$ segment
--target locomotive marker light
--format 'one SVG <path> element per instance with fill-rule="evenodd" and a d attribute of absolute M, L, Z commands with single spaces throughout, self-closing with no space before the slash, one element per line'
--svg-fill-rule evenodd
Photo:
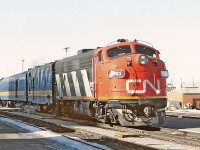
<path fill-rule="evenodd" d="M 141 55 L 139 58 L 139 60 L 140 64 L 144 65 L 148 63 L 148 57 L 145 55 Z"/>
<path fill-rule="evenodd" d="M 161 71 L 161 77 L 168 78 L 169 76 L 168 70 L 165 70 Z"/>

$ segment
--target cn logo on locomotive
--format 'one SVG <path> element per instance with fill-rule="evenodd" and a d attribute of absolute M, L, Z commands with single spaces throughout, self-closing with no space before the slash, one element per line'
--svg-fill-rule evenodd
<path fill-rule="evenodd" d="M 131 80 L 127 80 L 126 83 L 126 89 L 127 93 L 133 94 L 138 93 L 136 94 L 146 93 L 147 89 L 147 84 L 154 90 L 156 94 L 159 94 L 160 92 L 160 82 L 161 81 L 157 80 L 157 88 L 147 79 L 146 78 L 143 82 L 143 90 L 136 90 L 130 89 L 130 83 L 142 82 L 141 81 L 141 79 L 133 79 Z"/>

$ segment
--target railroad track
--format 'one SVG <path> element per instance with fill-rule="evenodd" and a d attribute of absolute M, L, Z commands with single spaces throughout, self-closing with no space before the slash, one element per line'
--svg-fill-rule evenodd
<path fill-rule="evenodd" d="M 77 131 L 71 128 L 66 127 L 53 123 L 47 122 L 46 119 L 50 119 L 53 118 L 49 115 L 44 115 L 44 114 L 38 119 L 31 118 L 27 116 L 25 116 L 17 115 L 16 113 L 12 112 L 4 111 L 0 111 L 0 116 L 10 118 L 16 120 L 20 120 L 20 121 L 29 123 L 32 125 L 38 126 L 42 128 L 42 129 L 45 128 L 49 129 L 57 133 L 59 133 L 70 138 L 69 134 L 70 135 L 74 136 L 72 137 L 80 136 L 80 133 L 88 136 L 89 133 L 82 131 L 78 131 L 78 133 L 74 133 L 77 132 Z M 137 150 L 146 150 L 144 149 L 152 150 L 156 150 L 158 149 L 148 146 L 141 145 L 139 144 L 126 142 L 104 136 L 99 139 L 96 139 L 97 136 L 100 136 L 98 135 L 94 135 L 94 133 L 91 133 L 93 134 L 89 137 L 89 141 L 88 142 L 93 142 L 101 144 L 107 146 L 112 148 L 110 149 L 116 149 Z M 77 140 L 79 141 L 87 144 L 87 139 L 84 137 L 82 138 L 85 140 Z M 94 147 L 94 149 L 103 149 L 102 147 L 98 147 L 94 145 L 90 145 Z M 90 138 L 93 137 L 94 139 Z M 72 120 L 74 120 L 73 118 Z M 72 139 L 74 139 L 73 137 Z M 66 133 L 68 134 L 65 134 Z"/>
<path fill-rule="evenodd" d="M 62 117 L 57 117 L 57 119 L 73 121 L 78 123 L 81 124 L 98 127 L 99 128 L 107 129 L 115 131 L 119 134 L 115 135 L 122 138 L 134 136 L 137 137 L 148 137 L 156 139 L 160 139 L 166 141 L 172 141 L 175 143 L 185 144 L 200 147 L 200 145 L 199 140 L 200 142 L 199 134 L 189 133 L 190 132 L 181 131 L 174 129 L 170 129 L 151 127 L 136 128 L 130 127 L 132 128 L 118 126 L 116 125 L 111 126 L 108 124 L 93 122 L 85 120 L 79 120 L 70 118 Z M 3 111 L 4 112 L 0 111 L 0 114 L 2 114 L 8 117 L 9 117 L 36 124 L 38 126 L 44 126 L 45 124 L 46 128 L 48 128 L 56 132 L 62 133 L 69 132 L 67 133 L 74 132 L 75 132 L 75 130 L 71 128 L 67 128 L 53 123 L 48 123 L 45 121 L 54 117 L 48 114 L 38 114 L 41 116 L 39 120 L 23 116 L 23 117 L 14 113 L 7 112 Z M 148 149 L 152 149 L 154 148 L 148 147 Z M 103 139 L 107 141 L 107 138 Z M 128 143 L 124 143 L 122 144 L 126 144 Z"/>
<path fill-rule="evenodd" d="M 119 132 L 118 136 L 123 138 L 124 137 L 133 137 L 131 136 L 140 137 L 144 136 L 146 137 L 150 137 L 156 139 L 160 139 L 166 141 L 172 141 L 176 143 L 191 145 L 197 146 L 200 147 L 200 137 L 198 133 L 194 133 L 183 131 L 181 131 L 177 129 L 162 128 L 156 127 L 147 126 L 139 127 L 124 127 L 116 125 L 112 125 L 108 124 L 94 122 L 90 121 L 80 120 L 68 118 L 70 120 L 72 120 L 81 123 L 99 127 Z M 59 117 L 61 118 L 59 119 L 67 119 L 65 118 Z M 122 133 L 124 134 L 121 134 Z"/>

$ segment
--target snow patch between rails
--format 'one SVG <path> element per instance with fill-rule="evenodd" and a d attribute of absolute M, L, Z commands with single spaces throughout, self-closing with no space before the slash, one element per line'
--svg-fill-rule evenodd
<path fill-rule="evenodd" d="M 39 136 L 41 138 L 47 138 L 57 142 L 71 147 L 74 148 L 82 150 L 84 149 L 91 150 L 96 150 L 100 149 L 111 150 L 111 149 L 103 145 L 102 145 L 95 143 L 87 142 L 81 139 L 74 137 L 70 137 L 64 136 L 60 134 L 58 134 L 46 129 L 42 129 L 38 127 L 35 127 L 31 125 L 29 125 L 25 123 L 17 121 L 7 118 L 0 117 L 0 121 L 14 125 L 26 130 L 30 132 L 36 136 Z"/>

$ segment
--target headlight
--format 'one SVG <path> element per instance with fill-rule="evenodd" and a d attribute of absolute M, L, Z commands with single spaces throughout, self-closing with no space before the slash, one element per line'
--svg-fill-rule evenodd
<path fill-rule="evenodd" d="M 108 71 L 108 76 L 111 78 L 115 77 L 118 78 L 123 78 L 125 75 L 125 71 L 123 70 L 112 70 Z"/>
<path fill-rule="evenodd" d="M 165 71 L 161 71 L 161 77 L 168 78 L 169 77 L 168 70 L 163 70 Z"/>
<path fill-rule="evenodd" d="M 140 65 L 141 63 L 143 65 L 148 63 L 148 57 L 146 55 L 141 55 L 139 58 Z"/>

